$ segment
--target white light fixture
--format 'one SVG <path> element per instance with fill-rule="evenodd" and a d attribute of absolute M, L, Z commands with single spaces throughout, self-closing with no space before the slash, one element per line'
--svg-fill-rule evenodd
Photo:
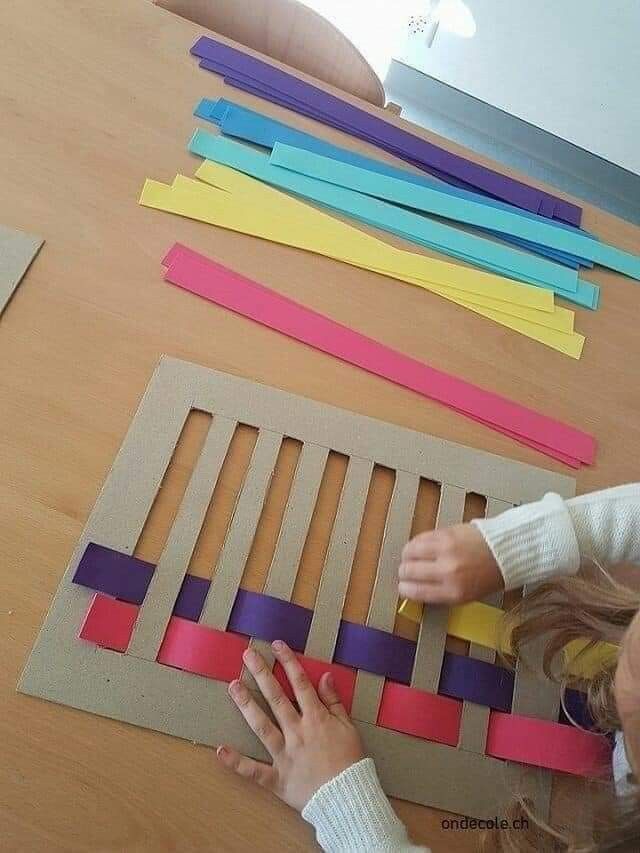
<path fill-rule="evenodd" d="M 425 0 L 302 0 L 302 2 L 328 20 L 347 37 L 362 54 L 381 80 L 385 79 L 394 56 L 398 54 L 406 38 L 407 22 L 411 16 L 425 11 Z"/>
<path fill-rule="evenodd" d="M 410 38 L 419 38 L 422 44 L 428 48 L 432 46 L 437 33 L 440 29 L 462 38 L 471 38 L 475 35 L 476 27 L 474 17 L 466 3 L 461 0 L 431 0 L 426 11 L 423 9 L 422 13 L 410 17 L 408 30 Z"/>

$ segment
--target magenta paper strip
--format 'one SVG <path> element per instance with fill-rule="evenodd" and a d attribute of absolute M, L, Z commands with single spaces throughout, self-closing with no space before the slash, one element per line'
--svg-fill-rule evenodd
<path fill-rule="evenodd" d="M 595 439 L 590 435 L 402 354 L 386 346 L 231 271 L 219 264 L 177 243 L 162 261 L 166 268 L 166 280 L 244 316 L 311 346 L 442 403 L 455 410 L 573 467 L 593 463 L 595 456 Z"/>

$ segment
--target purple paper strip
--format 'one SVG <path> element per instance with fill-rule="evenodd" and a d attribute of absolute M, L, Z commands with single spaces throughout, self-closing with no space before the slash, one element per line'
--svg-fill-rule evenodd
<path fill-rule="evenodd" d="M 511 712 L 514 683 L 514 674 L 508 670 L 490 663 L 450 653 L 445 651 L 438 693 L 453 698 L 467 700 L 505 712 Z"/>
<path fill-rule="evenodd" d="M 410 682 L 416 649 L 416 644 L 399 636 L 363 625 L 342 621 L 340 626 L 333 660 L 337 663 L 374 673 L 405 684 Z"/>
<path fill-rule="evenodd" d="M 209 62 L 218 63 L 218 68 L 227 67 L 233 70 L 228 76 L 242 76 L 245 82 L 251 81 L 271 90 L 274 97 L 280 95 L 299 102 L 349 127 L 351 133 L 365 135 L 377 144 L 402 156 L 436 168 L 482 190 L 533 212 L 538 212 L 543 198 L 549 198 L 555 209 L 556 197 L 461 157 L 428 142 L 302 80 L 243 52 L 208 37 L 200 37 L 191 49 L 191 53 Z M 565 202 L 559 207 L 565 216 L 568 211 L 579 220 L 570 224 L 579 224 L 580 209 Z"/>
<path fill-rule="evenodd" d="M 174 604 L 173 615 L 196 622 L 199 620 L 207 595 L 211 582 L 207 579 L 192 575 L 186 574 L 179 593 Z"/>
<path fill-rule="evenodd" d="M 141 605 L 155 569 L 154 565 L 132 556 L 95 543 L 89 543 L 81 558 L 73 578 L 75 583 L 134 604 Z"/>
<path fill-rule="evenodd" d="M 590 730 L 594 729 L 595 725 L 594 721 L 589 711 L 588 707 L 586 694 L 581 691 L 571 689 L 567 689 L 564 696 L 565 704 L 570 715 L 580 727 Z M 560 709 L 559 722 L 566 724 L 573 725 L 573 722 L 566 715 L 562 706 Z"/>
<path fill-rule="evenodd" d="M 334 662 L 373 673 L 404 684 L 410 684 L 416 648 L 416 643 L 393 634 L 366 626 L 342 621 L 338 634 Z M 228 630 L 269 641 L 281 638 L 297 651 L 304 652 L 312 617 L 312 610 L 264 594 L 238 590 L 228 625 Z M 142 604 L 155 568 L 152 564 L 94 543 L 89 543 L 74 575 L 74 582 L 134 604 Z M 446 652 L 444 657 L 439 692 L 450 697 L 471 701 L 504 711 L 510 711 L 513 688 L 513 673 L 499 666 Z M 186 574 L 172 614 L 193 621 L 198 621 L 210 586 L 210 580 Z M 567 691 L 570 707 L 580 722 L 578 707 L 580 696 L 576 691 Z"/>
<path fill-rule="evenodd" d="M 270 596 L 239 589 L 235 601 L 228 624 L 228 630 L 247 635 L 266 641 L 283 640 L 293 649 L 299 652 L 304 652 L 313 614 L 312 610 Z"/>

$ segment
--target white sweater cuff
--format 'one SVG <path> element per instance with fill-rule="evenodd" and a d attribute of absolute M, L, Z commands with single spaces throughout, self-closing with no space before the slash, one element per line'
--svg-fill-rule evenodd
<path fill-rule="evenodd" d="M 549 493 L 539 502 L 513 508 L 493 518 L 476 520 L 472 522 L 481 532 L 499 567 L 507 590 L 520 587 L 527 583 L 539 583 L 558 576 L 575 574 L 579 570 L 581 560 L 579 545 L 567 504 L 558 494 Z"/>
<path fill-rule="evenodd" d="M 366 853 L 393 851 L 419 850 L 410 844 L 405 827 L 396 815 L 380 785 L 373 760 L 365 757 L 351 766 L 322 786 L 314 795 L 302 811 L 302 817 L 314 826 L 318 843 L 324 851 L 331 853 Z"/>

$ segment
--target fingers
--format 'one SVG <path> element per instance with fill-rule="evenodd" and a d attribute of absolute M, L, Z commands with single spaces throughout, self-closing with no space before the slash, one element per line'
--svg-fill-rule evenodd
<path fill-rule="evenodd" d="M 299 715 L 286 695 L 262 656 L 254 649 L 248 648 L 243 655 L 243 661 L 251 673 L 283 731 L 299 720 Z"/>
<path fill-rule="evenodd" d="M 398 571 L 399 580 L 430 582 L 428 581 L 436 581 L 441 573 L 438 570 L 438 565 L 435 561 L 415 560 L 401 562 Z"/>
<path fill-rule="evenodd" d="M 250 780 L 265 788 L 273 790 L 275 788 L 276 774 L 273 768 L 269 765 L 254 760 L 244 756 L 231 747 L 225 746 L 220 746 L 216 751 L 217 758 L 224 766 L 241 776 Z"/>
<path fill-rule="evenodd" d="M 257 703 L 246 686 L 242 682 L 235 680 L 229 686 L 229 693 L 250 728 L 263 744 L 270 754 L 274 757 L 280 752 L 284 745 L 284 738 L 282 734 Z"/>
<path fill-rule="evenodd" d="M 432 604 L 445 604 L 458 603 L 460 599 L 455 590 L 451 588 L 447 585 L 434 583 L 424 583 L 412 581 L 400 581 L 398 585 L 398 592 L 400 597 L 416 601 Z"/>
<path fill-rule="evenodd" d="M 439 551 L 438 544 L 438 531 L 428 531 L 419 534 L 412 539 L 404 546 L 401 556 L 402 562 L 408 562 L 412 560 L 422 560 L 435 559 L 438 555 Z"/>
<path fill-rule="evenodd" d="M 322 706 L 317 694 L 304 670 L 292 650 L 283 641 L 275 641 L 272 645 L 275 655 L 282 666 L 292 687 L 296 701 L 302 713 L 310 711 Z"/>
<path fill-rule="evenodd" d="M 333 716 L 337 717 L 344 720 L 348 720 L 349 716 L 341 701 L 336 689 L 333 677 L 330 672 L 326 672 L 321 677 L 318 687 L 318 694 L 321 700 Z"/>

